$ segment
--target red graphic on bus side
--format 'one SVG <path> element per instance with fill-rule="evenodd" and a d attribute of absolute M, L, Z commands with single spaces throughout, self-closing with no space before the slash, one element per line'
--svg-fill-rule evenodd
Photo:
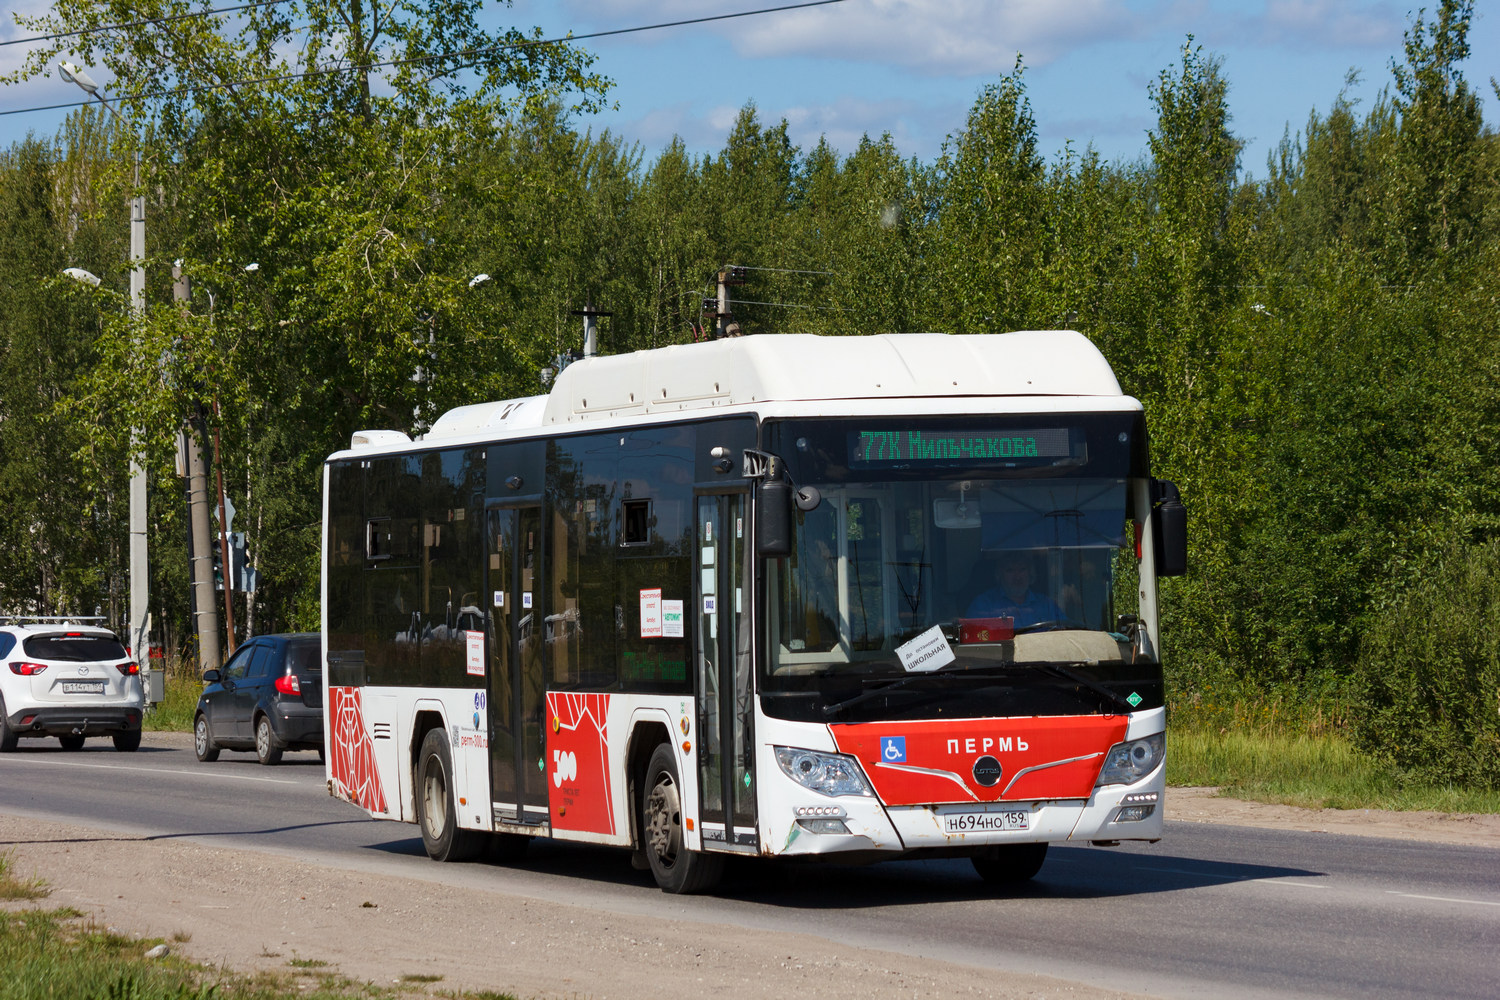
<path fill-rule="evenodd" d="M 553 692 L 547 694 L 548 791 L 553 829 L 606 834 L 615 833 L 613 797 L 608 770 L 607 717 L 610 696 L 606 694 L 583 694 Z"/>
<path fill-rule="evenodd" d="M 336 796 L 353 802 L 373 813 L 386 813 L 387 806 L 376 765 L 373 745 L 363 721 L 361 691 L 358 687 L 331 687 L 329 711 L 331 743 L 328 759 Z"/>

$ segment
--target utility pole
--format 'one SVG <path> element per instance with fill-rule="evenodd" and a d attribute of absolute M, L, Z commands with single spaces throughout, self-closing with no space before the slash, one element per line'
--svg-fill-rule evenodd
<path fill-rule="evenodd" d="M 149 669 L 149 635 L 151 626 L 149 613 L 148 474 L 136 456 L 136 446 L 140 443 L 141 431 L 136 427 L 131 434 L 128 493 L 129 575 L 129 618 L 127 630 L 132 657 L 142 671 Z M 136 135 L 132 196 L 130 204 L 131 309 L 134 322 L 134 336 L 138 338 L 145 311 L 145 193 L 142 184 L 140 138 L 131 124 L 101 95 L 99 85 L 79 67 L 65 61 L 58 64 L 60 76 L 100 102 L 122 127 Z"/>
<path fill-rule="evenodd" d="M 597 310 L 589 300 L 583 309 L 572 311 L 573 316 L 583 316 L 584 332 L 583 357 L 588 358 L 598 355 L 597 318 L 612 316 L 612 312 Z"/>
<path fill-rule="evenodd" d="M 213 432 L 213 457 L 217 486 L 220 530 L 218 542 L 221 554 L 221 562 L 224 581 L 224 593 L 227 640 L 226 649 L 231 656 L 236 649 L 233 609 L 232 565 L 228 542 L 229 526 L 227 517 L 220 446 L 220 436 L 217 424 L 220 414 L 218 402 L 215 398 L 213 414 L 216 422 Z"/>
<path fill-rule="evenodd" d="M 717 298 L 713 339 L 717 339 L 727 336 L 736 336 L 740 332 L 738 326 L 731 321 L 731 314 L 729 294 L 730 287 L 745 284 L 748 277 L 748 267 L 727 265 L 717 275 Z"/>
<path fill-rule="evenodd" d="M 717 302 L 714 339 L 723 337 L 727 320 L 730 314 L 729 305 L 730 268 L 726 267 L 718 273 L 717 292 Z"/>
<path fill-rule="evenodd" d="M 200 415 L 195 413 L 189 417 L 181 433 L 184 454 L 183 471 L 186 478 L 189 526 L 190 583 L 194 623 L 199 649 L 200 673 L 222 666 L 218 618 L 212 570 L 212 539 L 207 474 L 202 448 L 203 434 Z M 182 273 L 179 261 L 173 270 L 173 298 L 185 312 L 190 298 L 190 280 Z"/>

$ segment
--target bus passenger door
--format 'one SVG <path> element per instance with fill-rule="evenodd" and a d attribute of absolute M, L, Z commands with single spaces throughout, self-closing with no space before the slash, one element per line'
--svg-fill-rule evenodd
<path fill-rule="evenodd" d="M 488 650 L 491 796 L 496 823 L 536 825 L 548 821 L 545 773 L 543 769 L 545 693 L 540 567 L 541 563 L 540 510 L 537 506 L 512 509 L 491 509 L 487 516 L 487 586 L 490 603 Z"/>
<path fill-rule="evenodd" d="M 698 497 L 696 517 L 698 578 L 696 583 L 697 739 L 699 767 L 699 821 L 705 849 L 753 851 L 758 849 L 753 764 L 753 666 L 751 654 L 750 578 L 747 550 L 749 518 L 745 493 Z"/>

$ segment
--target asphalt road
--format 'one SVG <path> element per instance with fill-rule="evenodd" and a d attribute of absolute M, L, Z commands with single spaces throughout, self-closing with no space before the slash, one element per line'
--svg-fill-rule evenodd
<path fill-rule="evenodd" d="M 282 767 L 261 768 L 252 755 L 227 752 L 214 764 L 198 763 L 190 750 L 149 748 L 122 755 L 93 740 L 83 752 L 63 753 L 50 741 L 22 742 L 20 751 L 0 757 L 0 812 L 108 829 L 271 853 L 372 873 L 389 873 L 577 904 L 613 912 L 812 934 L 838 941 L 1009 971 L 1036 972 L 1111 988 L 1170 997 L 1500 998 L 1500 850 L 1206 824 L 1169 824 L 1162 843 L 1115 848 L 1053 847 L 1041 875 L 1027 887 L 997 895 L 979 881 L 966 861 L 898 862 L 860 868 L 748 862 L 732 869 L 723 890 L 714 897 L 665 897 L 617 851 L 538 842 L 521 863 L 440 865 L 426 859 L 414 826 L 367 820 L 356 808 L 328 798 L 315 754 L 288 754 Z"/>

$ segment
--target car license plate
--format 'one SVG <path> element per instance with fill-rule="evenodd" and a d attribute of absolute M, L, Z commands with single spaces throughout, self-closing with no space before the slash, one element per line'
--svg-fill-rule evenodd
<path fill-rule="evenodd" d="M 104 681 L 62 681 L 62 693 L 83 693 L 102 694 L 104 690 Z"/>
<path fill-rule="evenodd" d="M 1024 831 L 1029 829 L 1029 812 L 1023 809 L 1002 811 L 972 811 L 949 813 L 943 815 L 944 833 L 965 833 L 1015 831 Z"/>

